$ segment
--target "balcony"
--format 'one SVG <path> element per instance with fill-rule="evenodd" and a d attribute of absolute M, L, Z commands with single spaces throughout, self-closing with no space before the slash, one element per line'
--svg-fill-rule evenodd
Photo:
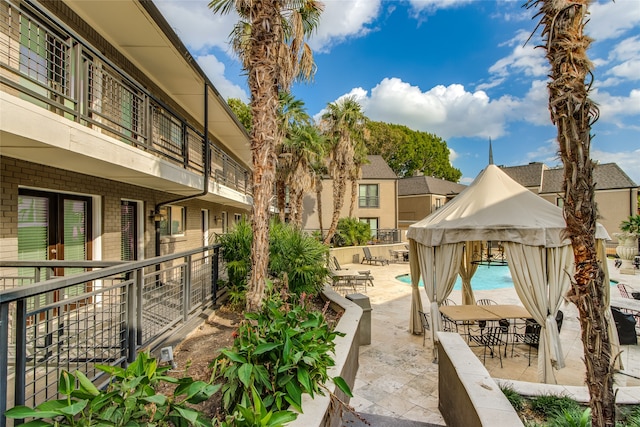
<path fill-rule="evenodd" d="M 182 69 L 180 78 L 189 77 L 188 92 L 198 87 L 200 94 L 178 97 L 174 81 L 170 96 L 163 99 L 146 88 L 155 86 L 148 81 L 138 81 L 115 65 L 94 46 L 90 45 L 61 22 L 23 2 L 20 6 L 6 0 L 0 3 L 0 93 L 3 119 L 0 127 L 3 155 L 92 175 L 98 171 L 101 177 L 187 196 L 194 194 L 204 186 L 202 178 L 205 168 L 206 142 L 210 145 L 210 188 L 212 201 L 236 205 L 246 208 L 251 204 L 251 171 L 238 160 L 248 164 L 248 139 L 215 91 L 202 82 L 202 77 Z M 209 138 L 205 139 L 204 128 L 193 122 L 206 123 L 209 128 Z M 160 71 L 147 79 L 167 78 Z M 223 147 L 218 141 L 223 140 L 233 145 Z M 138 6 L 138 20 L 142 20 L 143 13 Z M 206 115 L 205 98 L 211 105 Z M 236 150 L 233 156 L 226 150 Z M 180 110 L 188 111 L 191 115 L 183 114 Z"/>

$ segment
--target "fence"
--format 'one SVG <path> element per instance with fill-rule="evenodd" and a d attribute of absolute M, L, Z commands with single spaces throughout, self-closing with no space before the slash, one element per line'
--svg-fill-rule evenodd
<path fill-rule="evenodd" d="M 58 379 L 62 370 L 73 371 L 80 370 L 99 386 L 104 384 L 106 377 L 95 365 L 125 365 L 134 360 L 139 349 L 149 346 L 166 332 L 187 321 L 216 300 L 220 267 L 219 245 L 212 245 L 204 248 L 146 260 L 116 264 L 66 261 L 24 262 L 1 261 L 0 284 L 6 288 L 20 282 L 21 286 L 0 291 L 0 427 L 5 427 L 10 420 L 5 420 L 4 411 L 16 405 L 34 406 L 47 400 L 58 398 Z M 73 275 L 53 278 L 38 282 L 44 271 L 51 271 L 54 267 L 58 270 L 82 267 L 91 270 Z"/>

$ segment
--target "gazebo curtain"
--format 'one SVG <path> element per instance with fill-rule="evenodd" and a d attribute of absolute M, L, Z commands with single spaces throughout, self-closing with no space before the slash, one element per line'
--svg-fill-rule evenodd
<path fill-rule="evenodd" d="M 418 311 L 423 311 L 423 306 L 419 290 L 420 268 L 417 253 L 417 243 L 413 240 L 409 240 L 409 247 L 410 253 L 409 257 L 410 265 L 410 273 L 412 288 L 412 297 L 410 319 L 409 332 L 413 334 L 418 334 L 422 332 L 422 326 L 420 317 Z M 432 324 L 435 322 L 432 316 Z M 436 326 L 432 326 L 432 330 Z"/>
<path fill-rule="evenodd" d="M 541 325 L 540 343 L 538 350 L 538 377 L 540 382 L 549 383 L 556 383 L 553 367 L 559 369 L 564 367 L 564 356 L 561 348 L 556 319 L 557 313 L 563 300 L 563 296 L 569 288 L 572 269 L 572 251 L 570 245 L 554 248 L 548 248 L 524 245 L 512 242 L 503 242 L 508 263 L 516 291 L 525 308 L 529 311 L 533 319 Z"/>
<path fill-rule="evenodd" d="M 410 262 L 413 263 L 413 259 L 417 260 L 422 276 L 426 294 L 430 302 L 430 307 L 429 309 L 432 325 L 431 331 L 433 343 L 437 340 L 436 332 L 442 330 L 439 308 L 441 304 L 450 294 L 454 286 L 462 256 L 464 243 L 448 244 L 436 247 L 430 247 L 422 245 L 418 245 L 411 239 L 411 249 Z M 418 281 L 412 278 L 413 294 L 415 299 L 415 291 L 418 287 Z M 434 345 L 434 357 L 437 357 L 436 351 L 437 347 Z M 412 306 L 416 303 L 412 299 Z"/>
<path fill-rule="evenodd" d="M 479 265 L 473 263 L 474 258 L 474 254 L 481 254 L 481 242 L 477 241 L 467 241 L 465 243 L 462 255 L 459 272 L 462 283 L 462 304 L 476 304 L 475 299 L 471 285 L 471 279 L 477 270 Z"/>

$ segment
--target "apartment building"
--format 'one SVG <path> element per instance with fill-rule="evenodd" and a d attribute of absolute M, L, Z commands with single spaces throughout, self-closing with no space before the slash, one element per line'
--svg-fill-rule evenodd
<path fill-rule="evenodd" d="M 0 0 L 0 177 L 1 191 L 0 260 L 137 260 L 201 247 L 249 212 L 252 204 L 249 136 L 151 0 L 97 1 L 50 1 Z"/>
<path fill-rule="evenodd" d="M 595 185 L 595 199 L 599 217 L 598 221 L 605 227 L 615 241 L 613 234 L 619 232 L 619 224 L 631 215 L 636 215 L 638 211 L 638 187 L 618 165 L 614 163 L 597 164 L 593 171 L 593 178 Z M 563 168 L 551 168 L 541 162 L 535 162 L 527 165 L 501 167 L 509 176 L 531 191 L 548 201 L 558 206 L 563 206 L 563 193 L 562 189 L 564 172 Z"/>
<path fill-rule="evenodd" d="M 398 182 L 398 194 L 399 226 L 405 236 L 409 226 L 421 220 L 443 206 L 449 201 L 466 188 L 467 186 L 439 178 L 428 176 L 414 176 L 401 179 Z"/>
<path fill-rule="evenodd" d="M 358 182 L 358 194 L 353 216 L 364 222 L 368 223 L 372 231 L 372 239 L 377 242 L 384 243 L 392 243 L 400 240 L 397 228 L 397 176 L 380 155 L 369 155 L 367 164 L 362 165 L 362 175 Z M 303 208 L 302 228 L 309 231 L 318 230 L 320 226 L 319 213 L 316 192 L 310 192 L 304 197 Z M 321 200 L 322 208 L 322 225 L 325 232 L 330 226 L 333 213 L 333 180 L 329 177 L 323 180 Z M 348 217 L 351 203 L 351 184 L 348 180 L 344 198 L 344 203 L 339 218 Z"/>

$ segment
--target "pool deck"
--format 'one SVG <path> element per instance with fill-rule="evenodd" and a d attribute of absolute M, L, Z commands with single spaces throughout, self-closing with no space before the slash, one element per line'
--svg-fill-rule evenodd
<path fill-rule="evenodd" d="M 372 308 L 372 320 L 371 345 L 362 346 L 360 350 L 360 365 L 355 382 L 351 404 L 355 410 L 363 414 L 374 414 L 444 425 L 438 409 L 438 365 L 433 362 L 433 344 L 428 336 L 423 348 L 423 336 L 408 333 L 411 287 L 397 280 L 396 276 L 409 273 L 409 264 L 397 263 L 386 266 L 367 266 L 374 278 L 375 286 L 367 289 Z M 555 371 L 558 384 L 565 385 L 562 393 L 571 393 L 577 398 L 584 398 L 584 386 L 585 368 L 582 359 L 583 351 L 577 309 L 572 303 L 564 303 L 561 308 L 564 313 L 564 320 L 560 336 L 566 364 L 565 368 Z M 516 389 L 521 388 L 543 392 L 551 390 L 546 384 L 537 384 L 537 365 L 534 358 L 528 367 L 528 347 L 516 345 L 513 357 L 510 349 L 501 369 L 498 358 L 487 358 L 485 365 L 494 378 L 511 382 Z M 640 345 L 622 346 L 621 357 L 626 370 L 615 375 L 615 383 L 617 387 L 640 386 Z M 490 298 L 502 304 L 521 304 L 513 288 L 474 292 L 475 299 Z M 609 265 L 611 279 L 624 283 L 640 291 L 640 271 L 634 275 L 620 275 L 611 261 Z M 640 388 L 617 393 L 619 400 L 640 402 Z M 461 299 L 460 291 L 453 291 L 450 297 L 460 305 Z M 427 306 L 427 297 L 421 287 L 422 306 Z M 351 270 L 358 270 L 361 265 L 344 265 Z M 612 286 L 612 296 L 619 297 L 618 289 Z M 474 348 L 476 354 L 482 355 L 480 348 Z"/>

